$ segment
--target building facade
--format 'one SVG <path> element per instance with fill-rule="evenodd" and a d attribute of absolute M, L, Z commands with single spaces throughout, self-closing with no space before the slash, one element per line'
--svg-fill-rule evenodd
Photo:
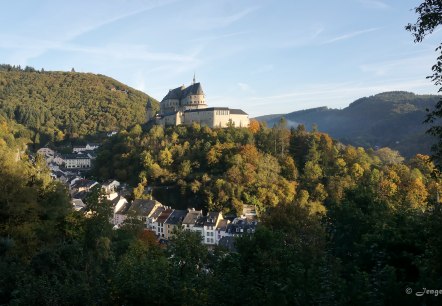
<path fill-rule="evenodd" d="M 163 126 L 172 125 L 190 125 L 195 123 L 212 128 L 239 127 L 247 127 L 249 124 L 248 114 L 239 109 L 231 109 L 227 107 L 212 107 L 208 108 L 206 101 L 204 92 L 200 83 L 195 83 L 195 78 L 193 84 L 187 87 L 183 86 L 170 90 L 168 94 L 163 99 L 160 104 L 160 111 L 155 117 L 155 122 Z M 148 109 L 148 113 L 152 111 Z"/>
<path fill-rule="evenodd" d="M 91 166 L 91 158 L 88 156 L 84 154 L 66 154 L 62 156 L 62 157 L 64 164 L 64 165 L 66 169 L 75 169 L 90 168 Z"/>

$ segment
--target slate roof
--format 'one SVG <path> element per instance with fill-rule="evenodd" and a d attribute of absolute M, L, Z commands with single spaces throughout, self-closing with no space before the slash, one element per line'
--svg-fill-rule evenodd
<path fill-rule="evenodd" d="M 90 157 L 85 154 L 77 154 L 73 153 L 75 154 L 65 154 L 61 156 L 63 160 L 72 159 L 90 159 Z"/>
<path fill-rule="evenodd" d="M 219 241 L 218 245 L 230 251 L 231 252 L 235 252 L 237 251 L 235 245 L 235 237 L 227 236 L 226 237 L 222 237 Z"/>
<path fill-rule="evenodd" d="M 116 210 L 116 214 L 124 215 L 127 214 L 127 213 L 131 207 L 130 203 L 127 202 L 123 204 L 117 212 Z"/>
<path fill-rule="evenodd" d="M 236 235 L 240 235 L 248 233 L 254 233 L 256 229 L 257 223 L 257 221 L 248 221 L 247 219 L 237 218 L 233 221 L 233 222 L 227 225 L 227 227 L 226 232 L 230 234 Z"/>
<path fill-rule="evenodd" d="M 207 226 L 215 226 L 220 215 L 220 213 L 218 212 L 209 212 L 207 215 L 206 221 L 205 221 L 204 225 Z"/>
<path fill-rule="evenodd" d="M 211 108 L 195 109 L 186 110 L 185 113 L 188 112 L 203 112 L 207 111 L 224 110 L 229 110 L 229 108 L 227 107 L 209 107 Z"/>
<path fill-rule="evenodd" d="M 187 211 L 185 210 L 174 210 L 166 221 L 165 224 L 177 225 L 178 224 L 182 223 L 187 214 Z"/>
<path fill-rule="evenodd" d="M 80 188 L 84 187 L 86 188 L 90 188 L 95 185 L 98 184 L 96 181 L 94 181 L 86 179 L 80 179 L 74 183 L 72 187 L 75 188 Z"/>
<path fill-rule="evenodd" d="M 103 183 L 102 184 L 103 188 L 104 187 L 108 186 L 115 182 L 118 184 L 119 184 L 119 182 L 113 179 L 110 179 L 108 180 Z"/>
<path fill-rule="evenodd" d="M 154 208 L 156 204 L 160 204 L 160 202 L 153 200 L 137 199 L 132 202 L 131 210 L 135 210 L 137 214 L 145 216 L 149 216 Z"/>
<path fill-rule="evenodd" d="M 120 195 L 116 197 L 112 200 L 111 201 L 112 205 L 115 206 L 120 200 L 124 200 L 128 201 L 122 196 Z"/>
<path fill-rule="evenodd" d="M 223 219 L 221 220 L 220 220 L 216 228 L 216 230 L 222 231 L 220 230 L 222 230 L 226 231 L 228 222 L 228 220 Z"/>
<path fill-rule="evenodd" d="M 80 206 L 84 207 L 85 206 L 84 202 L 80 199 L 72 199 L 72 202 L 74 206 Z"/>
<path fill-rule="evenodd" d="M 169 217 L 172 214 L 173 210 L 169 208 L 165 210 L 158 216 L 158 218 L 156 220 L 157 223 L 165 223 L 165 222 Z"/>
<path fill-rule="evenodd" d="M 152 220 L 156 220 L 161 214 L 165 209 L 163 206 L 159 206 L 161 207 L 156 208 L 154 212 L 150 215 L 150 218 L 152 218 Z"/>
<path fill-rule="evenodd" d="M 191 85 L 187 87 L 182 86 L 174 89 L 170 90 L 168 94 L 164 97 L 162 101 L 170 99 L 176 99 L 180 100 L 190 95 L 203 95 L 204 93 L 201 85 L 199 82 Z"/>
<path fill-rule="evenodd" d="M 182 223 L 183 224 L 195 224 L 198 218 L 202 213 L 201 211 L 196 211 L 192 210 L 187 213 Z"/>
<path fill-rule="evenodd" d="M 72 202 L 74 209 L 74 210 L 78 211 L 82 211 L 85 210 L 86 206 L 82 200 L 80 199 L 73 199 Z"/>
<path fill-rule="evenodd" d="M 230 114 L 236 114 L 245 115 L 249 115 L 240 109 L 230 109 L 227 107 L 209 107 L 211 108 L 196 109 L 186 110 L 185 113 L 188 112 L 203 112 L 207 111 L 224 110 L 229 110 Z"/>
<path fill-rule="evenodd" d="M 169 112 L 161 114 L 160 116 L 163 117 L 174 115 L 178 114 L 177 113 L 177 111 L 172 111 L 174 112 Z"/>
<path fill-rule="evenodd" d="M 230 114 L 234 114 L 245 115 L 249 115 L 243 111 L 244 110 L 238 109 L 230 109 Z"/>
<path fill-rule="evenodd" d="M 72 195 L 72 198 L 75 199 L 86 199 L 86 197 L 87 197 L 89 193 L 86 191 L 80 191 L 82 192 L 78 192 Z"/>
<path fill-rule="evenodd" d="M 200 215 L 201 216 L 198 216 L 195 222 L 195 227 L 203 227 L 205 225 L 207 218 L 208 217 L 204 216 Z"/>
<path fill-rule="evenodd" d="M 63 172 L 59 170 L 54 171 L 52 173 L 58 178 L 63 177 L 61 176 L 65 176 L 67 175 Z"/>
<path fill-rule="evenodd" d="M 99 155 L 94 151 L 87 151 L 87 155 L 90 159 L 94 159 Z"/>

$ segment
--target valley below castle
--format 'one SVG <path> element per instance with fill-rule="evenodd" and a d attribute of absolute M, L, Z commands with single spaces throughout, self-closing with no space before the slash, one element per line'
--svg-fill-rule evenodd
<path fill-rule="evenodd" d="M 436 168 L 429 156 L 413 145 L 419 142 L 423 145 L 423 130 L 418 128 L 424 108 L 434 102 L 437 96 L 419 96 L 404 92 L 385 93 L 356 101 L 344 110 L 314 109 L 278 116 L 250 119 L 244 111 L 227 107 L 208 107 L 200 82 L 172 90 L 160 101 L 107 77 L 73 72 L 22 71 L 5 66 L 0 75 L 0 160 L 2 168 L 0 202 L 4 211 L 0 216 L 0 280 L 4 289 L 0 293 L 1 303 L 73 304 L 144 303 L 179 305 L 211 305 L 216 301 L 226 304 L 272 302 L 282 299 L 282 304 L 307 304 L 319 300 L 363 304 L 367 294 L 378 299 L 387 299 L 378 283 L 386 284 L 395 301 L 410 301 L 402 288 L 423 283 L 437 285 L 437 270 L 430 270 L 438 260 L 439 240 L 435 239 L 440 223 L 440 178 L 434 175 Z M 323 131 L 322 127 L 345 133 L 338 141 Z M 410 130 L 396 128 L 405 120 Z M 392 149 L 386 146 L 390 142 L 399 146 Z M 406 130 L 415 133 L 406 138 Z"/>

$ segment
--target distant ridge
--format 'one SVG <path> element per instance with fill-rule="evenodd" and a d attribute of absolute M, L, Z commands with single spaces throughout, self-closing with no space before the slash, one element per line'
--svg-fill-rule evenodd
<path fill-rule="evenodd" d="M 424 132 L 430 127 L 422 122 L 426 119 L 426 109 L 431 109 L 442 96 L 436 95 L 417 95 L 411 92 L 397 91 L 379 93 L 373 96 L 361 98 L 353 102 L 347 107 L 341 110 L 321 107 L 303 110 L 281 115 L 271 115 L 261 116 L 254 119 L 266 122 L 270 126 L 279 121 L 281 117 L 285 117 L 289 124 L 293 126 L 303 124 L 309 129 L 316 123 L 318 129 L 347 144 L 366 147 L 388 147 L 400 151 L 406 158 L 418 153 L 429 154 L 431 145 L 435 142 L 433 138 Z"/>

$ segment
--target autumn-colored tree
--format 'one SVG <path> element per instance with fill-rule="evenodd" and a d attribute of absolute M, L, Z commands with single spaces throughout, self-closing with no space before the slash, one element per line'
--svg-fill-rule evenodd
<path fill-rule="evenodd" d="M 256 134 L 260 129 L 260 125 L 259 121 L 252 119 L 251 118 L 248 129 L 254 134 Z"/>

